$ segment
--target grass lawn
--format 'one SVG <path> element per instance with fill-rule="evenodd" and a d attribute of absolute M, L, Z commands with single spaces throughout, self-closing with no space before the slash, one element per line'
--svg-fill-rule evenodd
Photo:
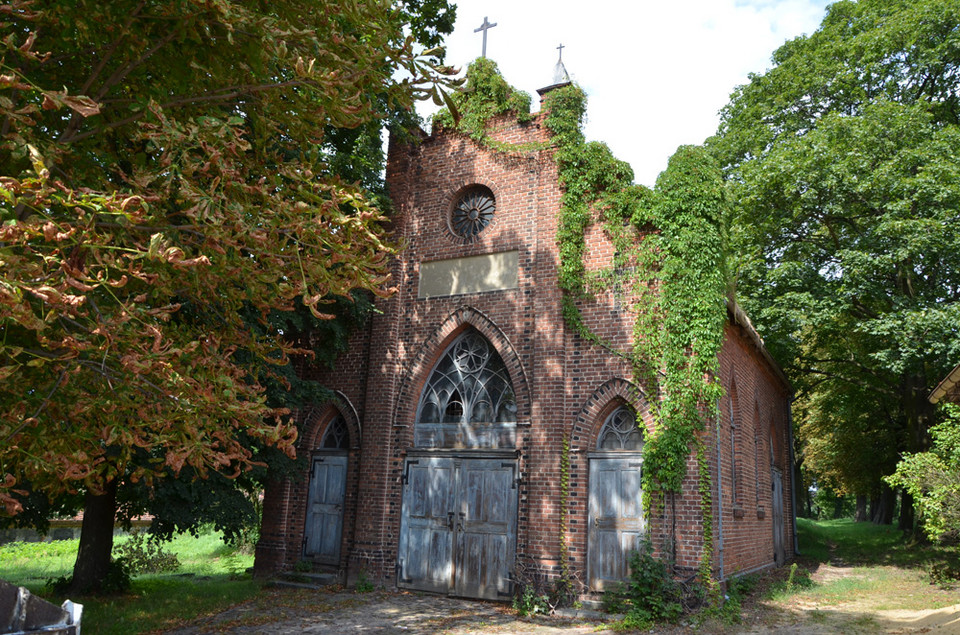
<path fill-rule="evenodd" d="M 960 581 L 943 584 L 933 584 L 930 572 L 933 568 L 948 566 L 960 574 L 960 549 L 956 546 L 940 546 L 919 544 L 908 539 L 894 527 L 854 522 L 850 520 L 815 521 L 797 519 L 801 554 L 791 583 L 786 583 L 787 569 L 774 572 L 781 580 L 767 587 L 762 602 L 782 615 L 786 615 L 842 632 L 893 632 L 927 618 L 924 614 L 960 604 Z"/>
<path fill-rule="evenodd" d="M 84 605 L 83 630 L 88 633 L 121 635 L 171 629 L 180 623 L 202 615 L 215 613 L 256 596 L 261 587 L 245 572 L 253 563 L 253 556 L 226 546 L 217 533 L 206 533 L 197 538 L 187 535 L 178 537 L 163 546 L 164 551 L 176 554 L 182 566 L 172 573 L 138 575 L 134 578 L 131 591 L 121 596 L 107 597 L 73 597 L 69 598 Z M 11 543 L 0 547 L 0 578 L 27 588 L 46 599 L 58 603 L 67 598 L 51 596 L 44 588 L 48 579 L 70 575 L 78 546 L 77 540 L 43 543 Z M 115 542 L 122 543 L 128 537 L 118 537 Z"/>

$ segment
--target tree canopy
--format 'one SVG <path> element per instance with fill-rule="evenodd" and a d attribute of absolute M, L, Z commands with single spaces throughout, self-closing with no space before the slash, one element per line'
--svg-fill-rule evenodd
<path fill-rule="evenodd" d="M 777 358 L 783 362 L 800 395 L 799 436 L 806 440 L 804 461 L 834 487 L 847 493 L 876 494 L 884 475 L 892 473 L 901 452 L 922 450 L 928 443 L 928 428 L 938 419 L 926 396 L 960 356 L 960 164 L 956 151 L 960 138 L 960 2 L 953 0 L 843 0 L 830 6 L 818 31 L 788 42 L 773 54 L 773 67 L 737 89 L 722 113 L 721 127 L 710 145 L 723 164 L 737 204 L 732 236 L 740 259 L 735 269 L 739 295 Z"/>
<path fill-rule="evenodd" d="M 308 354 L 270 314 L 306 306 L 318 320 L 333 317 L 328 304 L 358 291 L 390 293 L 386 262 L 394 248 L 387 239 L 380 208 L 365 188 L 380 171 L 370 138 L 379 142 L 379 119 L 409 110 L 414 100 L 438 92 L 439 51 L 422 51 L 421 41 L 433 46 L 453 19 L 446 1 L 411 1 L 394 5 L 377 0 L 314 3 L 184 0 L 52 1 L 13 0 L 0 5 L 3 36 L 0 56 L 0 377 L 9 388 L 0 397 L 0 501 L 8 514 L 19 511 L 18 482 L 54 494 L 79 490 L 113 494 L 119 480 L 149 484 L 164 473 L 235 476 L 261 462 L 249 442 L 292 453 L 297 433 L 285 407 L 268 401 L 264 388 L 293 354 Z M 357 165 L 343 158 L 352 149 Z"/>

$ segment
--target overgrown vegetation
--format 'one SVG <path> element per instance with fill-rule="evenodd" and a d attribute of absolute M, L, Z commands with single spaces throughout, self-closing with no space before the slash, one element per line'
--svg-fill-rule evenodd
<path fill-rule="evenodd" d="M 952 404 L 943 404 L 944 420 L 929 430 L 933 441 L 931 451 L 904 455 L 898 464 L 895 473 L 886 479 L 889 485 L 902 487 L 911 495 L 918 513 L 918 519 L 930 539 L 956 542 L 960 536 L 960 407 Z"/>
<path fill-rule="evenodd" d="M 545 99 L 545 127 L 552 132 L 563 193 L 558 229 L 559 284 L 563 292 L 563 314 L 567 324 L 581 336 L 631 361 L 635 381 L 650 394 L 664 397 L 648 401 L 655 425 L 644 446 L 643 492 L 647 510 L 662 505 L 666 492 L 680 493 L 690 452 L 696 451 L 703 532 L 701 579 L 708 584 L 711 577 L 712 536 L 712 483 L 702 441 L 705 421 L 717 417 L 716 405 L 723 392 L 716 375 L 725 318 L 725 229 L 727 202 L 720 171 L 703 148 L 686 146 L 678 149 L 652 191 L 632 183 L 632 172 L 627 164 L 614 158 L 605 144 L 585 141 L 580 128 L 586 108 L 584 91 L 573 85 L 552 91 Z M 628 306 L 636 314 L 632 350 L 620 350 L 594 333 L 586 322 L 581 308 L 599 291 L 617 292 L 625 287 Z M 618 251 L 610 266 L 588 276 L 584 261 L 586 231 L 598 223 Z"/>
<path fill-rule="evenodd" d="M 649 542 L 644 540 L 637 551 L 633 552 L 630 559 L 630 580 L 614 591 L 604 594 L 604 608 L 609 612 L 626 614 L 620 625 L 625 629 L 645 629 L 657 622 L 675 622 L 683 613 L 680 585 L 674 580 L 672 573 L 663 561 L 653 556 L 653 547 Z"/>

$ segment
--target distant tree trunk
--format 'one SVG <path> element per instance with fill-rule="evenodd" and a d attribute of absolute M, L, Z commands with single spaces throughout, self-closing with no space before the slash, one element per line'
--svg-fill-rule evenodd
<path fill-rule="evenodd" d="M 843 517 L 844 513 L 844 509 L 845 497 L 841 496 L 836 496 L 834 499 L 834 508 L 832 516 L 833 519 L 839 519 Z"/>
<path fill-rule="evenodd" d="M 69 592 L 74 594 L 94 592 L 100 589 L 109 571 L 113 541 L 113 532 L 117 507 L 116 502 L 117 482 L 115 478 L 107 483 L 102 494 L 86 493 L 79 546 Z"/>
<path fill-rule="evenodd" d="M 892 524 L 893 520 L 895 503 L 895 492 L 887 485 L 882 483 L 879 494 L 876 498 L 876 504 L 871 503 L 871 519 L 874 524 L 883 524 L 885 525 Z"/>
<path fill-rule="evenodd" d="M 867 509 L 867 496 L 859 493 L 856 497 L 856 509 L 854 518 L 855 522 L 865 522 L 868 520 Z"/>
<path fill-rule="evenodd" d="M 916 528 L 915 523 L 914 502 L 912 496 L 905 490 L 901 490 L 899 522 L 898 526 L 900 530 L 913 534 Z"/>

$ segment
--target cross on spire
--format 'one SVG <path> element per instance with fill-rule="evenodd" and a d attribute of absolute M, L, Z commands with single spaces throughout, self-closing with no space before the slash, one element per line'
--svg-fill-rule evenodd
<path fill-rule="evenodd" d="M 562 60 L 562 49 L 566 47 L 561 43 L 557 48 L 559 51 L 559 59 Z"/>
<path fill-rule="evenodd" d="M 485 15 L 483 24 L 473 32 L 483 32 L 482 57 L 486 58 L 487 31 L 491 28 L 497 26 L 497 23 L 489 23 L 487 17 Z"/>

